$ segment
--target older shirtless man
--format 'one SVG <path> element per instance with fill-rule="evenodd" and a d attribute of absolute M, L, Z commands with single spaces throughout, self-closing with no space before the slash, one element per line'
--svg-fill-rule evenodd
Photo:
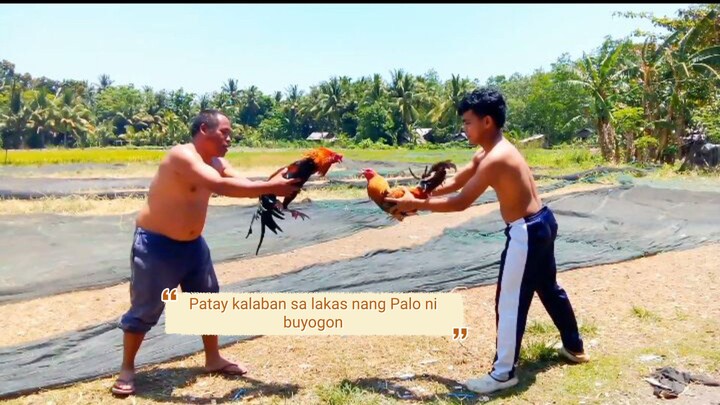
<path fill-rule="evenodd" d="M 125 395 L 134 394 L 134 360 L 146 333 L 156 324 L 164 309 L 161 294 L 164 289 L 180 286 L 183 292 L 218 293 L 219 288 L 208 246 L 201 235 L 204 228 L 210 196 L 215 194 L 233 197 L 256 198 L 264 194 L 288 195 L 298 190 L 294 180 L 287 180 L 278 175 L 268 182 L 250 181 L 234 170 L 224 158 L 230 145 L 231 126 L 227 117 L 217 110 L 204 110 L 194 120 L 191 127 L 192 143 L 174 146 L 162 162 L 150 186 L 147 202 L 136 219 L 136 227 L 131 254 L 130 308 L 121 318 L 119 326 L 124 332 L 124 354 L 119 377 L 112 389 L 114 394 Z M 219 353 L 217 336 L 203 336 L 206 371 L 242 375 L 248 371 L 244 366 L 225 360 Z"/>

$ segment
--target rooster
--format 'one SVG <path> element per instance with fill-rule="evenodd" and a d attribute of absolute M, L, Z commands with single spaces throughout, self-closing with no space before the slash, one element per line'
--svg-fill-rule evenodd
<path fill-rule="evenodd" d="M 307 152 L 304 157 L 287 166 L 287 171 L 282 175 L 287 179 L 302 179 L 296 184 L 301 188 L 314 173 L 324 178 L 332 165 L 336 163 L 342 162 L 343 156 L 324 147 L 319 147 Z M 281 204 L 276 195 L 270 194 L 262 195 L 259 199 L 259 206 L 251 221 L 250 227 L 246 238 L 252 234 L 252 226 L 255 220 L 259 218 L 261 223 L 261 231 L 260 240 L 256 251 L 256 255 L 258 254 L 264 238 L 266 227 L 276 234 L 278 230 L 282 232 L 274 218 L 284 219 L 283 211 L 289 211 L 292 215 L 294 219 L 300 218 L 304 219 L 310 217 L 300 211 L 288 209 L 289 204 L 295 199 L 299 192 L 297 192 L 285 197 Z M 285 168 L 284 166 L 268 177 L 271 179 L 280 174 Z"/>
<path fill-rule="evenodd" d="M 384 211 L 393 216 L 397 220 L 401 221 L 407 216 L 415 213 L 392 213 L 395 204 L 384 201 L 386 197 L 397 198 L 402 198 L 406 192 L 412 193 L 415 198 L 422 199 L 427 199 L 433 190 L 440 186 L 444 181 L 447 175 L 447 170 L 451 168 L 457 171 L 456 165 L 448 160 L 439 162 L 430 167 L 430 169 L 426 168 L 420 179 L 412 171 L 410 171 L 414 178 L 421 180 L 417 186 L 410 188 L 402 186 L 391 188 L 387 180 L 372 169 L 368 168 L 363 170 L 362 173 L 368 181 L 367 186 L 367 191 L 369 198 L 379 206 Z"/>

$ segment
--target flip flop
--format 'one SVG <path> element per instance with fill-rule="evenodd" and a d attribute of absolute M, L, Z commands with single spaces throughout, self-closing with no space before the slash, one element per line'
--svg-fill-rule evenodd
<path fill-rule="evenodd" d="M 113 386 L 111 390 L 113 394 L 118 395 L 133 395 L 135 392 L 134 382 L 126 380 L 118 379 Z M 123 386 L 130 386 L 128 387 L 121 387 Z"/>
<path fill-rule="evenodd" d="M 217 373 L 225 375 L 234 376 L 242 376 L 248 373 L 245 371 L 240 370 L 239 365 L 234 363 L 230 363 L 219 369 L 206 372 L 209 373 Z"/>

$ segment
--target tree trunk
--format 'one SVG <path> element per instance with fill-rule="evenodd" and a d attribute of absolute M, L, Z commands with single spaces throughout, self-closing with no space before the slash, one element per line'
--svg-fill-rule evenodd
<path fill-rule="evenodd" d="M 679 151 L 681 147 L 683 138 L 685 137 L 686 123 L 684 114 L 677 114 L 675 122 L 675 135 L 672 140 L 674 145 L 676 146 L 676 150 Z M 671 159 L 673 164 L 676 157 L 674 154 Z"/>
<path fill-rule="evenodd" d="M 611 157 L 613 162 L 617 164 L 619 161 L 620 156 L 619 155 L 615 129 L 609 121 L 607 124 L 607 131 L 608 143 L 612 152 L 613 152 Z"/>
<path fill-rule="evenodd" d="M 664 151 L 668 144 L 670 136 L 670 128 L 666 127 L 662 127 L 661 134 L 657 151 L 656 150 L 655 159 L 657 163 L 662 160 L 663 151 Z M 669 108 L 667 121 L 670 123 L 674 122 L 674 118 L 675 116 L 672 103 Z"/>
<path fill-rule="evenodd" d="M 626 163 L 630 163 L 635 155 L 635 144 L 634 146 L 635 134 L 632 132 L 627 132 L 625 135 L 626 146 L 625 155 L 625 161 Z"/>
<path fill-rule="evenodd" d="M 612 161 L 617 163 L 616 145 L 615 138 L 615 131 L 608 119 L 601 119 L 598 120 L 598 131 L 601 151 L 603 159 L 607 161 Z"/>
<path fill-rule="evenodd" d="M 601 154 L 604 160 L 607 160 L 608 154 L 607 147 L 605 141 L 605 126 L 602 119 L 598 119 L 597 124 L 598 141 L 600 146 Z"/>

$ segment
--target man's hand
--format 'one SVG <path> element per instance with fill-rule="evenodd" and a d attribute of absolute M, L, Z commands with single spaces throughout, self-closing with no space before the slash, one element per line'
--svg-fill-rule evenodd
<path fill-rule="evenodd" d="M 303 179 L 286 179 L 282 176 L 289 170 L 286 168 L 272 178 L 266 183 L 272 187 L 272 194 L 284 197 L 295 193 L 300 191 L 300 187 L 296 185 Z"/>
<path fill-rule="evenodd" d="M 416 211 L 419 207 L 419 205 L 424 201 L 414 197 L 412 193 L 406 191 L 402 197 L 398 199 L 389 197 L 385 198 L 385 201 L 391 203 L 395 203 L 396 205 L 391 213 L 394 215 L 400 213 L 407 213 L 411 211 Z"/>

